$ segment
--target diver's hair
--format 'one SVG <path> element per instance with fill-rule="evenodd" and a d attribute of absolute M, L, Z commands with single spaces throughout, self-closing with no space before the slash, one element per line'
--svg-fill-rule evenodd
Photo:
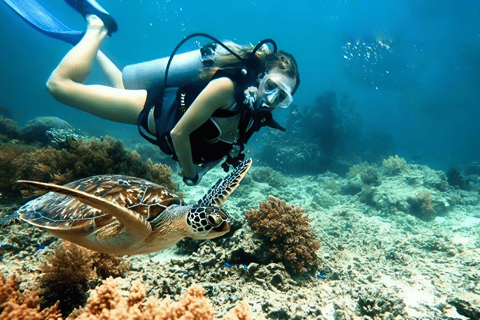
<path fill-rule="evenodd" d="M 265 66 L 266 70 L 278 69 L 287 76 L 296 80 L 294 88 L 292 88 L 292 96 L 296 91 L 300 84 L 300 77 L 297 63 L 294 57 L 290 54 L 281 50 L 276 53 L 272 53 L 265 56 Z"/>
<path fill-rule="evenodd" d="M 292 90 L 292 95 L 296 91 L 300 83 L 300 78 L 296 61 L 292 55 L 283 51 L 280 51 L 276 53 L 271 52 L 267 45 L 263 44 L 255 53 L 256 57 L 259 58 L 263 65 L 265 70 L 271 70 L 277 68 L 289 77 L 296 79 L 295 87 Z M 214 59 L 214 66 L 201 69 L 200 71 L 199 78 L 204 81 L 209 81 L 219 69 L 234 68 L 243 64 L 236 57 L 219 45 L 216 51 L 216 55 Z M 240 45 L 230 41 L 227 41 L 223 43 L 241 57 L 245 59 L 249 57 L 254 48 L 254 45 Z"/>

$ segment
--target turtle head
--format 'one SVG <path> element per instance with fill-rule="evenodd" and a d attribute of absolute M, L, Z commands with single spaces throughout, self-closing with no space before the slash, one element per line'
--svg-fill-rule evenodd
<path fill-rule="evenodd" d="M 224 235 L 230 231 L 229 216 L 226 210 L 215 206 L 203 206 L 195 205 L 190 208 L 187 214 L 187 223 L 191 229 L 191 234 L 188 236 L 194 239 L 212 239 Z"/>

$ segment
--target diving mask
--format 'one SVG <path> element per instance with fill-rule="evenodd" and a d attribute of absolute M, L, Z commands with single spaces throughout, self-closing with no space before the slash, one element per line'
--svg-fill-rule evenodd
<path fill-rule="evenodd" d="M 269 107 L 274 106 L 283 108 L 287 108 L 293 101 L 293 98 L 291 94 L 292 88 L 287 84 L 282 81 L 274 80 L 272 75 L 267 73 L 261 81 L 259 87 L 259 96 L 263 96 L 264 100 L 269 103 Z"/>

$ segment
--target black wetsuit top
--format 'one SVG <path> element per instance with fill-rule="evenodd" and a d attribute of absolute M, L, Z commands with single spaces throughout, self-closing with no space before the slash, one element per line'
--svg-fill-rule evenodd
<path fill-rule="evenodd" d="M 249 113 L 249 106 L 244 103 L 245 97 L 244 90 L 250 85 L 256 85 L 256 75 L 245 76 L 245 71 L 239 68 L 218 70 L 212 79 L 223 77 L 228 77 L 234 84 L 236 105 L 235 110 L 230 110 L 218 109 L 213 114 L 214 117 L 219 117 L 226 118 L 241 114 L 239 129 L 239 139 L 232 144 L 216 139 L 221 134 L 214 122 L 210 119 L 193 132 L 190 135 L 193 162 L 197 164 L 219 160 L 228 155 L 234 144 L 238 144 L 243 151 L 243 146 L 248 140 L 254 131 L 250 130 L 251 120 Z M 163 97 L 157 97 L 147 94 L 147 102 L 138 120 L 138 124 L 141 135 L 149 141 L 159 146 L 165 154 L 172 155 L 174 160 L 178 161 L 173 148 L 170 132 L 174 127 L 187 109 L 204 88 L 205 86 L 190 84 L 176 88 L 167 88 Z M 148 128 L 148 119 L 151 108 L 155 106 L 154 115 L 156 134 L 154 135 Z M 147 136 L 142 129 L 151 135 L 156 137 L 156 139 Z M 235 162 L 229 164 L 235 165 Z"/>

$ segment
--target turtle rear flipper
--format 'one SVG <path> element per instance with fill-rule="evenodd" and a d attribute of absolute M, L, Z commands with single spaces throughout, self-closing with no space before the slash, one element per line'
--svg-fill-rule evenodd
<path fill-rule="evenodd" d="M 151 226 L 145 218 L 129 209 L 118 205 L 114 203 L 83 191 L 53 184 L 33 181 L 19 180 L 18 183 L 38 189 L 54 192 L 72 197 L 90 206 L 113 216 L 121 222 L 124 227 L 131 230 L 138 238 L 145 239 L 151 232 Z"/>
<path fill-rule="evenodd" d="M 199 200 L 198 204 L 201 206 L 213 206 L 220 207 L 238 186 L 248 171 L 252 163 L 252 159 L 251 158 L 244 161 L 239 165 L 228 175 L 224 178 L 219 179 L 211 189 Z"/>

